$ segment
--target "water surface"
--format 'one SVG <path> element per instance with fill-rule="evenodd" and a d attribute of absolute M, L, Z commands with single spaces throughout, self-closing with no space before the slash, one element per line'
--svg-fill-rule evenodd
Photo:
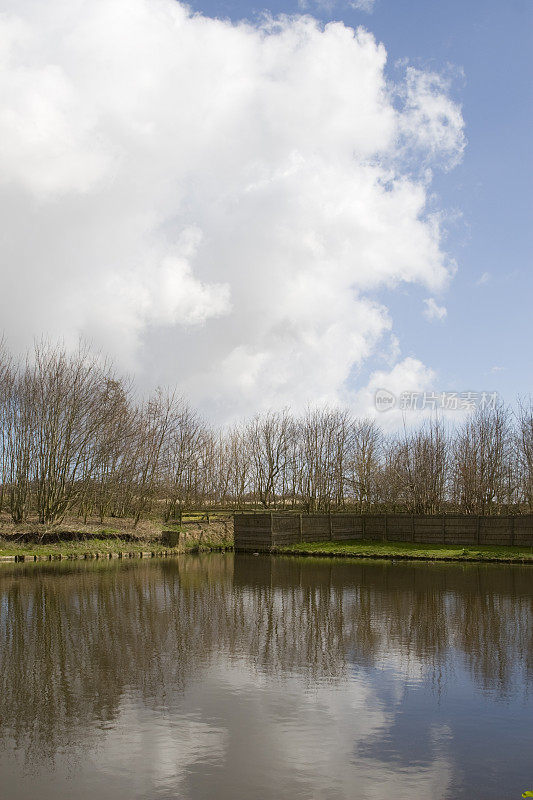
<path fill-rule="evenodd" d="M 491 799 L 516 798 L 533 785 L 533 641 L 532 624 L 533 568 L 520 566 L 417 564 L 210 554 L 169 560 L 3 565 L 0 572 L 0 793 L 2 800 L 71 798 L 108 800 L 159 799 L 282 800 Z"/>

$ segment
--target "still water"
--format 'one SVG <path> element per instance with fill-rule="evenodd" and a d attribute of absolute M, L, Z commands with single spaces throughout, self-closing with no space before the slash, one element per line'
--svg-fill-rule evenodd
<path fill-rule="evenodd" d="M 109 799 L 260 800 L 442 800 L 505 800 L 533 788 L 533 653 L 532 623 L 533 567 L 402 564 L 212 554 L 171 560 L 3 565 L 0 570 L 0 795 L 3 800 Z"/>

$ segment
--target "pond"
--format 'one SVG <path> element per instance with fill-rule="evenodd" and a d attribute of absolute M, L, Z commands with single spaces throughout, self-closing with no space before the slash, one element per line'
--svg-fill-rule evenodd
<path fill-rule="evenodd" d="M 519 798 L 524 790 L 533 788 L 533 567 L 379 562 L 221 554 L 208 554 L 169 559 L 2 565 L 0 572 L 0 794 L 3 800 L 109 799 L 326 800 L 442 800 Z"/>

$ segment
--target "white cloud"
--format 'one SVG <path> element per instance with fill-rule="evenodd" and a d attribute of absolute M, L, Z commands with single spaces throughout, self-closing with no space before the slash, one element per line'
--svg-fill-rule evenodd
<path fill-rule="evenodd" d="M 423 312 L 426 319 L 430 321 L 436 320 L 440 321 L 444 320 L 447 315 L 447 311 L 446 307 L 438 305 L 434 298 L 428 298 L 424 300 L 425 308 Z"/>
<path fill-rule="evenodd" d="M 400 130 L 405 138 L 405 146 L 407 151 L 414 149 L 418 158 L 423 161 L 437 158 L 449 168 L 455 166 L 462 156 L 466 143 L 460 106 L 451 99 L 448 94 L 450 86 L 449 80 L 439 74 L 424 71 L 407 66 L 405 82 L 398 90 L 405 103 L 399 124 Z"/>
<path fill-rule="evenodd" d="M 298 7 L 302 10 L 308 10 L 311 6 L 318 9 L 326 11 L 331 11 L 335 6 L 339 5 L 338 0 L 298 0 Z M 373 11 L 376 0 L 344 0 L 346 1 L 340 4 L 371 14 Z"/>
<path fill-rule="evenodd" d="M 436 373 L 426 366 L 418 359 L 411 357 L 406 357 L 389 370 L 378 370 L 372 373 L 366 386 L 356 394 L 353 405 L 355 412 L 362 417 L 375 417 L 383 428 L 396 428 L 405 416 L 406 409 L 402 409 L 401 397 L 403 393 L 419 393 L 428 392 L 435 388 Z M 380 408 L 376 408 L 376 393 L 384 391 L 391 397 L 392 401 L 389 405 Z M 415 424 L 419 422 L 422 417 L 428 415 L 423 411 L 409 410 L 407 422 Z"/>
<path fill-rule="evenodd" d="M 481 286 L 487 284 L 490 280 L 491 277 L 489 272 L 484 272 L 479 278 L 476 282 L 476 286 Z"/>
<path fill-rule="evenodd" d="M 353 1 L 349 4 L 354 8 L 370 13 L 373 11 L 375 0 L 351 0 Z"/>
<path fill-rule="evenodd" d="M 418 282 L 432 292 L 444 288 L 455 268 L 442 250 L 438 215 L 427 213 L 428 178 L 413 178 L 413 156 L 421 166 L 454 164 L 464 148 L 462 116 L 438 76 L 408 69 L 403 87 L 391 87 L 385 73 L 386 51 L 367 31 L 333 23 L 323 27 L 310 17 L 279 18 L 254 26 L 195 15 L 175 0 L 48 0 L 1 0 L 0 200 L 3 219 L 1 317 L 10 342 L 22 348 L 41 332 L 73 341 L 86 334 L 147 382 L 177 383 L 206 409 L 222 417 L 264 406 L 344 398 L 349 371 L 373 356 L 384 333 L 390 341 L 391 322 L 387 309 L 370 299 L 367 292 Z M 403 96 L 404 108 L 396 109 L 396 95 Z"/>

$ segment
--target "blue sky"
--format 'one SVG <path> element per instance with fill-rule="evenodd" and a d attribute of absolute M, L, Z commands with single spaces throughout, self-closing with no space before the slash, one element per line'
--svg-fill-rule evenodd
<path fill-rule="evenodd" d="M 532 370 L 531 79 L 533 2 L 356 0 L 352 3 L 274 2 L 269 6 L 197 0 L 190 6 L 173 0 L 0 0 L 3 112 L 0 116 L 0 207 L 2 214 L 0 320 L 10 348 L 22 354 L 41 335 L 74 348 L 81 336 L 106 353 L 146 391 L 158 385 L 175 387 L 211 419 L 223 422 L 269 408 L 291 407 L 296 411 L 317 403 L 343 404 L 362 414 L 375 413 L 375 391 L 497 391 L 508 402 L 533 391 Z"/>
<path fill-rule="evenodd" d="M 459 267 L 450 287 L 440 298 L 448 310 L 444 321 L 429 323 L 419 312 L 426 290 L 413 286 L 386 292 L 383 296 L 391 312 L 403 355 L 416 357 L 433 366 L 438 374 L 438 390 L 497 390 L 507 402 L 533 391 L 533 205 L 532 201 L 533 169 L 531 142 L 533 131 L 533 2 L 529 0 L 391 0 L 376 0 L 370 13 L 343 3 L 311 3 L 303 10 L 326 23 L 338 19 L 351 26 L 365 26 L 387 49 L 389 74 L 395 79 L 399 60 L 452 75 L 452 94 L 461 105 L 466 127 L 467 146 L 461 164 L 447 172 L 436 170 L 433 185 L 441 207 L 449 213 L 445 246 Z M 194 9 L 215 16 L 254 21 L 265 11 L 275 14 L 299 14 L 303 8 L 296 3 L 272 2 L 267 5 L 237 1 L 211 2 L 191 2 Z M 356 373 L 358 383 L 371 373 L 378 362 L 373 361 Z"/>

